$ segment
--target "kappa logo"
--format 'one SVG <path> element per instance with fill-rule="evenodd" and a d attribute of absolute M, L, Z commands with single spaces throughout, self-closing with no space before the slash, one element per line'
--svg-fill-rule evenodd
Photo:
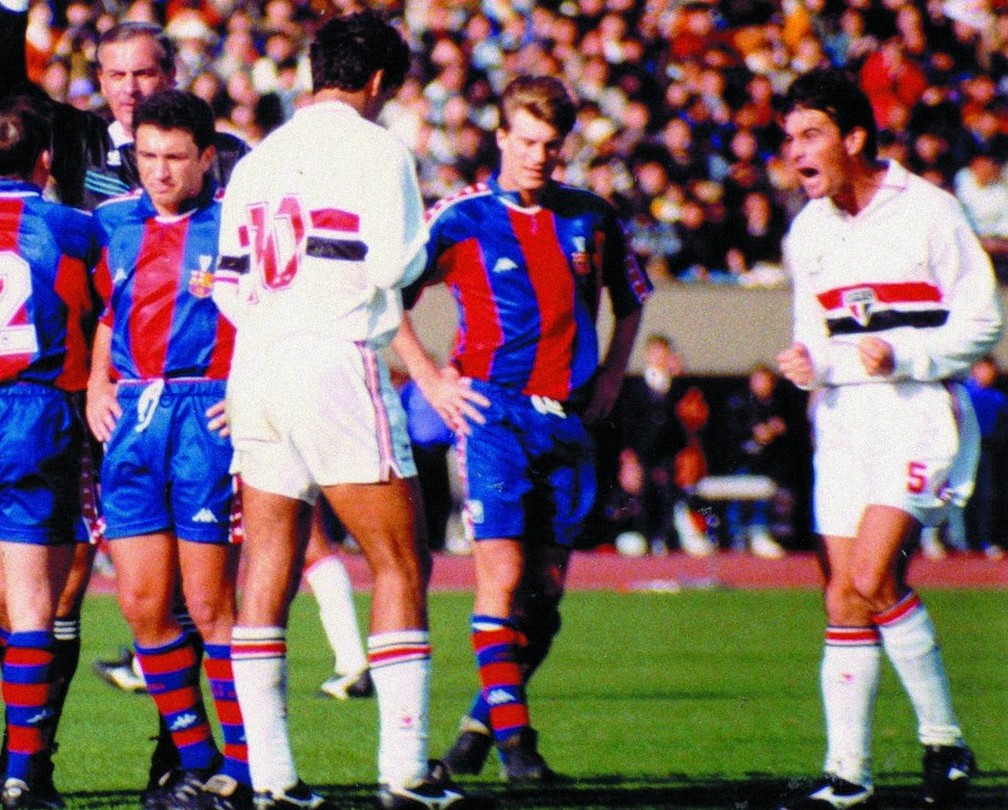
<path fill-rule="evenodd" d="M 172 723 L 170 726 L 170 731 L 174 732 L 186 729 L 191 727 L 199 722 L 199 718 L 194 712 L 188 712 L 178 716 Z"/>
<path fill-rule="evenodd" d="M 496 706 L 515 701 L 512 694 L 506 690 L 501 688 L 497 688 L 491 690 L 487 696 L 487 702 L 492 706 Z"/>
<path fill-rule="evenodd" d="M 494 274 L 508 272 L 517 269 L 518 264 L 508 257 L 499 257 L 493 267 L 492 271 Z"/>
<path fill-rule="evenodd" d="M 842 296 L 842 305 L 850 311 L 855 321 L 863 327 L 867 326 L 870 320 L 873 309 L 878 302 L 875 291 L 870 288 L 859 288 L 845 291 Z"/>
<path fill-rule="evenodd" d="M 127 277 L 126 270 L 122 267 L 118 267 L 114 273 L 112 281 L 113 285 L 118 285 L 126 281 Z"/>
<path fill-rule="evenodd" d="M 190 519 L 195 523 L 218 523 L 219 521 L 209 508 L 203 507 Z"/>

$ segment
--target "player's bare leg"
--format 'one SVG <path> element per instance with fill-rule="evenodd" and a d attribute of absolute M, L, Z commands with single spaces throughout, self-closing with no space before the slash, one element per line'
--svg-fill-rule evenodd
<path fill-rule="evenodd" d="M 420 494 L 418 481 L 414 477 L 373 484 L 345 484 L 323 487 L 323 493 L 342 522 L 358 542 L 375 578 L 368 644 L 370 666 L 378 700 L 379 721 L 378 772 L 382 788 L 378 799 L 386 806 L 395 806 L 413 791 L 438 790 L 428 782 L 428 714 L 430 667 L 430 647 L 427 623 L 426 588 L 430 570 L 430 556 L 420 540 Z M 462 799 L 454 793 L 445 795 L 450 802 Z"/>
<path fill-rule="evenodd" d="M 170 775 L 152 792 L 150 787 L 144 793 L 144 802 L 154 802 L 159 789 L 176 804 L 194 801 L 201 783 L 216 770 L 219 758 L 200 690 L 198 639 L 179 624 L 172 610 L 179 562 L 179 542 L 172 533 L 158 532 L 150 534 L 111 540 L 108 547 L 117 573 L 117 587 L 120 607 L 132 631 L 138 657 L 147 680 L 148 690 L 165 724 L 169 729 L 180 759 L 180 772 Z"/>
<path fill-rule="evenodd" d="M 3 662 L 3 695 L 6 708 L 6 726 L 7 754 L 3 798 L 4 807 L 30 806 L 33 802 L 52 802 L 51 806 L 62 806 L 62 802 L 52 785 L 48 751 L 42 726 L 49 694 L 54 650 L 53 622 L 60 592 L 65 584 L 73 554 L 74 544 L 42 545 L 0 541 L 6 614 L 10 631 Z"/>
<path fill-rule="evenodd" d="M 790 807 L 871 806 L 873 799 L 871 755 L 872 725 L 884 648 L 917 710 L 920 736 L 928 751 L 936 750 L 940 759 L 961 764 L 963 785 L 975 767 L 952 708 L 947 679 L 930 619 L 916 594 L 904 583 L 905 551 L 920 527 L 910 514 L 891 506 L 873 505 L 866 508 L 856 538 L 824 537 L 823 544 L 827 582 L 824 598 L 828 624 L 821 670 L 821 682 L 827 730 L 826 779 L 807 796 L 785 806 Z"/>
<path fill-rule="evenodd" d="M 289 606 L 299 578 L 310 519 L 310 506 L 302 501 L 262 490 L 242 481 L 242 504 L 245 532 L 243 547 L 245 570 L 241 601 L 232 635 L 232 658 L 236 690 L 245 725 L 252 784 L 263 806 L 284 807 L 287 795 L 321 807 L 323 800 L 309 791 L 299 780 L 292 756 L 286 717 L 286 629 Z"/>

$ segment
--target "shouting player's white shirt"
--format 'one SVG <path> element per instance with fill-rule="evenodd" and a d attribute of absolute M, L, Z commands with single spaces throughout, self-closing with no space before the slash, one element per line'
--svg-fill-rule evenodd
<path fill-rule="evenodd" d="M 961 506 L 971 493 L 980 433 L 966 393 L 955 381 L 966 376 L 972 363 L 995 346 L 1000 337 L 1002 322 L 991 265 L 954 198 L 891 161 L 882 186 L 865 209 L 851 217 L 827 198 L 811 200 L 796 218 L 785 243 L 785 257 L 794 281 L 795 340 L 808 346 L 815 370 L 817 392 L 811 404 L 816 440 L 814 504 L 817 530 L 826 535 L 854 537 L 867 504 L 896 506 L 926 524 L 942 521 L 949 505 Z M 869 376 L 861 363 L 857 343 L 866 336 L 877 336 L 893 346 L 895 369 L 891 375 Z"/>
<path fill-rule="evenodd" d="M 298 110 L 293 119 L 270 135 L 236 167 L 228 186 L 222 213 L 220 254 L 213 295 L 220 309 L 238 328 L 228 391 L 228 410 L 235 452 L 234 471 L 258 488 L 312 502 L 320 485 L 387 480 L 391 474 L 406 477 L 415 474 L 404 417 L 380 353 L 398 329 L 403 314 L 399 288 L 411 282 L 423 268 L 427 233 L 412 157 L 395 137 L 341 102 L 326 101 Z"/>

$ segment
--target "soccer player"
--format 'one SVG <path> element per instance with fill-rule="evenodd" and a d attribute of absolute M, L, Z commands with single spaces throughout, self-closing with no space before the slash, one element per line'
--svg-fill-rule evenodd
<path fill-rule="evenodd" d="M 783 808 L 875 807 L 870 754 L 872 720 L 883 651 L 892 663 L 916 711 L 923 757 L 923 803 L 941 808 L 960 798 L 977 767 L 954 712 L 935 628 L 919 596 L 904 582 L 905 548 L 922 526 L 937 522 L 948 509 L 961 507 L 971 488 L 978 450 L 977 422 L 962 383 L 972 363 L 996 345 L 1003 329 L 991 265 L 954 198 L 905 170 L 900 164 L 876 159 L 876 127 L 869 102 L 859 87 L 840 71 L 821 70 L 796 78 L 785 99 L 785 149 L 810 200 L 793 223 L 784 248 L 794 283 L 794 343 L 777 357 L 781 373 L 797 386 L 813 392 L 811 412 L 816 435 L 814 502 L 816 528 L 822 539 L 826 571 L 825 604 L 827 623 L 821 677 L 827 737 L 824 778 L 806 795 L 784 802 Z"/>
<path fill-rule="evenodd" d="M 175 86 L 174 45 L 159 26 L 141 22 L 125 22 L 114 25 L 100 36 L 96 53 L 100 91 L 114 119 L 110 122 L 96 113 L 51 101 L 41 90 L 28 82 L 25 58 L 25 34 L 28 0 L 0 0 L 0 42 L 3 46 L 4 62 L 0 77 L 0 96 L 15 92 L 34 93 L 45 100 L 54 121 L 51 182 L 55 184 L 55 193 L 63 203 L 80 208 L 92 209 L 102 201 L 137 189 L 141 185 L 134 145 L 134 113 L 137 105 L 150 94 Z M 71 681 L 80 660 L 80 611 L 90 575 L 96 545 L 79 545 L 70 575 L 57 610 L 57 639 L 54 668 L 57 674 L 50 703 L 52 729 L 46 734 L 53 737 Z M 212 172 L 220 185 L 226 182 L 237 160 L 249 150 L 245 142 L 227 133 L 215 133 Z M 162 726 L 151 764 L 151 786 L 178 762 L 177 752 L 172 749 L 166 730 Z M 180 619 L 192 626 L 182 604 L 177 606 Z"/>
<path fill-rule="evenodd" d="M 431 232 L 426 270 L 418 285 L 444 281 L 458 302 L 460 327 L 451 364 L 441 369 L 405 321 L 392 345 L 428 400 L 456 431 L 465 493 L 464 516 L 467 530 L 475 542 L 476 593 L 471 628 L 481 690 L 463 723 L 461 736 L 443 761 L 452 773 L 478 773 L 495 741 L 509 781 L 541 781 L 554 776 L 539 753 L 526 699 L 525 683 L 545 657 L 560 624 L 559 608 L 571 546 L 596 495 L 593 448 L 584 425 L 609 414 L 618 394 L 650 285 L 630 253 L 614 209 L 598 196 L 551 180 L 565 139 L 575 121 L 575 104 L 562 84 L 552 77 L 525 76 L 512 81 L 502 93 L 497 141 L 501 154 L 500 170 L 490 180 L 437 204 L 428 215 Z M 613 336 L 601 367 L 595 322 L 603 285 L 608 291 L 615 316 Z"/>
<path fill-rule="evenodd" d="M 87 384 L 87 340 L 92 330 L 97 306 L 89 282 L 89 271 L 98 254 L 90 215 L 40 199 L 50 167 L 51 125 L 43 105 L 27 97 L 0 100 L 0 406 L 0 555 L 2 559 L 4 606 L 9 625 L 5 632 L 2 693 L 6 709 L 6 768 L 2 797 L 4 808 L 64 806 L 51 780 L 50 745 L 44 726 L 53 672 L 54 620 L 58 597 L 66 580 L 76 542 L 87 538 L 80 503 L 82 459 L 86 429 L 79 414 L 77 397 Z"/>
<path fill-rule="evenodd" d="M 220 222 L 220 203 L 209 171 L 214 159 L 214 122 L 209 106 L 192 94 L 168 89 L 149 96 L 136 108 L 136 150 L 143 191 L 103 204 L 96 213 L 104 246 L 95 281 L 107 304 L 95 337 L 87 405 L 88 421 L 96 437 L 107 444 L 101 471 L 101 501 L 122 611 L 131 628 L 147 687 L 180 755 L 181 768 L 163 777 L 156 789 L 145 791 L 144 802 L 191 808 L 204 800 L 203 787 L 234 807 L 252 807 L 242 723 L 230 666 L 230 639 L 234 616 L 238 546 L 230 544 L 233 483 L 229 471 L 232 453 L 222 406 L 234 340 L 234 328 L 221 316 L 211 297 Z M 206 669 L 224 736 L 223 765 L 213 739 L 200 692 L 198 647 L 202 641 Z M 200 637 L 181 627 L 172 612 L 178 570 L 182 591 Z"/>
<path fill-rule="evenodd" d="M 362 549 L 375 578 L 368 655 L 379 712 L 378 801 L 383 808 L 461 807 L 467 799 L 428 771 L 427 742 L 430 653 L 426 606 L 427 559 L 418 550 L 418 487 L 402 407 L 380 353 L 401 323 L 401 286 L 413 280 L 422 268 L 427 234 L 413 159 L 402 144 L 372 120 L 406 76 L 410 52 L 398 31 L 370 12 L 331 19 L 309 48 L 315 101 L 270 135 L 236 169 L 226 193 L 214 298 L 238 329 L 227 399 L 235 456 L 233 470 L 242 477 L 246 573 L 232 647 L 236 685 L 247 728 L 250 766 L 258 808 L 318 808 L 326 803 L 299 780 L 291 755 L 285 711 L 286 624 L 312 504 L 322 494 Z"/>

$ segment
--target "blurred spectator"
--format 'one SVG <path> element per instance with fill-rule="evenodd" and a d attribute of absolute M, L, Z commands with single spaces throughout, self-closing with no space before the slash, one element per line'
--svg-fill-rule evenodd
<path fill-rule="evenodd" d="M 694 197 L 688 196 L 682 201 L 679 219 L 675 227 L 676 236 L 680 244 L 677 252 L 668 257 L 669 268 L 673 276 L 681 280 L 727 280 L 727 234 L 722 224 L 708 218 L 704 205 Z"/>
<path fill-rule="evenodd" d="M 782 242 L 787 226 L 782 212 L 775 208 L 768 193 L 761 190 L 753 190 L 746 195 L 740 209 L 728 222 L 728 248 L 726 259 L 729 270 L 745 286 L 773 286 L 785 283 L 786 279 L 782 264 Z"/>
<path fill-rule="evenodd" d="M 1004 159 L 985 152 L 978 152 L 970 160 L 968 164 L 957 172 L 954 179 L 954 192 L 963 207 L 967 217 L 993 261 L 996 273 L 1001 280 L 1008 280 L 1008 181 L 1004 174 Z"/>
<path fill-rule="evenodd" d="M 731 454 L 729 470 L 732 475 L 763 476 L 771 480 L 776 488 L 776 494 L 769 500 L 729 500 L 725 510 L 725 521 L 732 548 L 737 551 L 749 548 L 754 555 L 767 558 L 783 557 L 784 550 L 774 537 L 771 529 L 772 509 L 776 510 L 775 522 L 790 527 L 794 505 L 793 478 L 789 471 L 795 456 L 790 412 L 779 386 L 779 378 L 769 366 L 759 363 L 749 374 L 746 389 L 730 398 L 727 407 L 727 425 Z"/>
<path fill-rule="evenodd" d="M 709 419 L 709 408 L 700 389 L 683 378 L 682 358 L 665 335 L 654 334 L 648 337 L 644 348 L 645 366 L 642 375 L 627 375 L 613 414 L 617 427 L 621 467 L 632 464 L 635 458 L 622 456 L 624 450 L 630 449 L 643 469 L 646 482 L 643 495 L 628 493 L 640 499 L 648 539 L 655 545 L 670 543 L 675 536 L 680 548 L 690 555 L 701 556 L 713 553 L 715 546 L 708 536 L 706 522 L 693 495 L 696 485 L 706 473 L 706 459 L 702 438 Z"/>
<path fill-rule="evenodd" d="M 994 357 L 985 357 L 972 366 L 970 378 L 966 384 L 980 426 L 981 446 L 974 491 L 965 509 L 966 537 L 969 546 L 983 552 L 989 557 L 998 559 L 1006 555 L 1002 540 L 1005 530 L 1005 497 L 1004 476 L 1008 459 L 1008 397 L 998 388 L 1000 369 Z"/>

